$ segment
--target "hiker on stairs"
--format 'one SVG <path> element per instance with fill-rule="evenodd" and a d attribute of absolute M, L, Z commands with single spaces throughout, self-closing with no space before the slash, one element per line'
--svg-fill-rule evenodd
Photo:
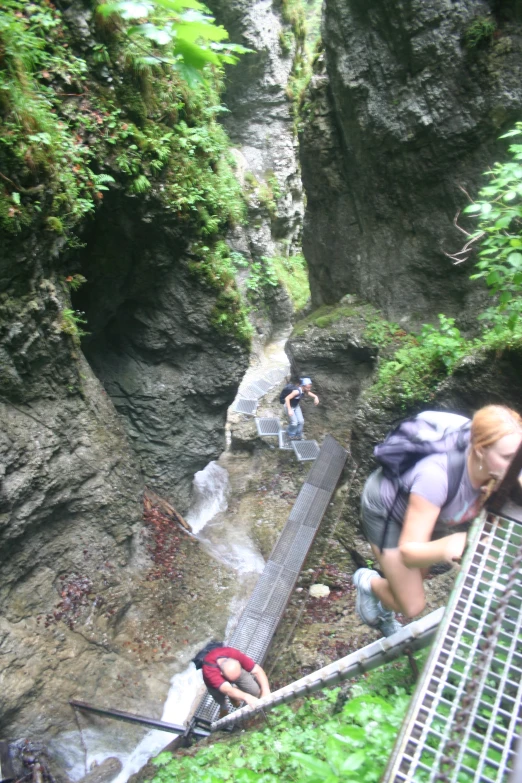
<path fill-rule="evenodd" d="M 202 663 L 203 679 L 211 696 L 221 707 L 220 717 L 226 714 L 225 699 L 228 696 L 234 706 L 238 706 L 242 700 L 252 707 L 261 698 L 270 694 L 270 688 L 266 674 L 263 669 L 250 658 L 236 648 L 226 647 L 217 647 L 207 653 Z"/>
<path fill-rule="evenodd" d="M 310 378 L 300 378 L 300 385 L 295 385 L 289 384 L 282 390 L 280 398 L 284 405 L 289 418 L 289 425 L 287 429 L 287 434 L 290 440 L 302 440 L 304 423 L 304 418 L 300 406 L 300 401 L 305 394 L 311 397 L 314 401 L 314 405 L 319 405 L 319 400 L 318 396 L 311 392 L 312 382 Z"/>
<path fill-rule="evenodd" d="M 397 472 L 398 484 L 385 475 L 385 468 L 381 467 L 372 473 L 366 482 L 361 499 L 361 520 L 363 532 L 370 544 L 383 576 L 373 569 L 359 568 L 352 577 L 357 590 L 356 609 L 358 614 L 367 625 L 379 628 L 386 637 L 400 629 L 394 612 L 413 618 L 425 609 L 425 597 L 423 582 L 433 564 L 444 562 L 452 564 L 459 561 L 464 551 L 469 523 L 477 516 L 487 493 L 498 486 L 522 441 L 522 419 L 516 411 L 500 405 L 489 405 L 476 412 L 468 428 L 467 441 L 462 450 L 461 464 L 455 461 L 455 448 L 437 453 L 429 452 L 402 473 Z M 398 427 L 376 450 L 375 455 L 382 465 L 387 466 L 378 451 L 398 432 Z M 415 417 L 401 424 L 415 425 Z M 453 415 L 436 412 L 436 416 Z M 457 482 L 453 474 L 458 470 Z M 428 416 L 429 412 L 416 417 Z"/>

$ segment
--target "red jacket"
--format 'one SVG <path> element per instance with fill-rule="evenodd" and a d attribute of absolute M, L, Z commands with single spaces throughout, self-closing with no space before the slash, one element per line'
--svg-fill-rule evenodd
<path fill-rule="evenodd" d="M 218 658 L 223 657 L 231 658 L 237 660 L 240 664 L 242 668 L 250 673 L 257 663 L 250 658 L 235 648 L 225 647 L 219 647 L 210 651 L 205 657 L 205 663 L 202 667 L 203 678 L 206 685 L 215 689 L 219 689 L 221 685 L 227 681 L 223 676 L 220 669 L 217 665 L 210 666 L 205 664 L 215 664 Z"/>

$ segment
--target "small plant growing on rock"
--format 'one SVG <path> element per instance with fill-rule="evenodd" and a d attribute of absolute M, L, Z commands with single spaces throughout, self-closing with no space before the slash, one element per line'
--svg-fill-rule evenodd
<path fill-rule="evenodd" d="M 471 49 L 477 48 L 481 44 L 489 43 L 493 36 L 496 30 L 496 24 L 494 20 L 491 16 L 479 16 L 468 26 L 464 34 L 464 41 L 466 48 Z"/>
<path fill-rule="evenodd" d="M 71 336 L 75 341 L 79 342 L 80 338 L 89 334 L 81 326 L 88 323 L 84 317 L 85 313 L 69 308 L 65 308 L 61 314 L 61 331 Z"/>

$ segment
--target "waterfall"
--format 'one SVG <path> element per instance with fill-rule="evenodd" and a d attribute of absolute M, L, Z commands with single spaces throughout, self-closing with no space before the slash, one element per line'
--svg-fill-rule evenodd
<path fill-rule="evenodd" d="M 195 473 L 193 484 L 193 503 L 187 515 L 186 520 L 191 526 L 194 534 L 198 534 L 207 523 L 218 514 L 226 511 L 228 504 L 229 483 L 227 471 L 212 460 L 203 470 Z"/>

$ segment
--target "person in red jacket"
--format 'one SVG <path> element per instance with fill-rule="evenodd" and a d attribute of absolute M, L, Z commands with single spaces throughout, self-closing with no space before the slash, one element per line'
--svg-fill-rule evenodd
<path fill-rule="evenodd" d="M 253 707 L 259 699 L 270 694 L 270 688 L 266 674 L 262 668 L 249 657 L 237 649 L 229 647 L 218 647 L 210 651 L 205 657 L 202 667 L 203 679 L 210 694 L 220 706 L 222 714 L 226 714 L 225 705 L 225 699 L 227 695 L 236 707 L 242 701 Z"/>

